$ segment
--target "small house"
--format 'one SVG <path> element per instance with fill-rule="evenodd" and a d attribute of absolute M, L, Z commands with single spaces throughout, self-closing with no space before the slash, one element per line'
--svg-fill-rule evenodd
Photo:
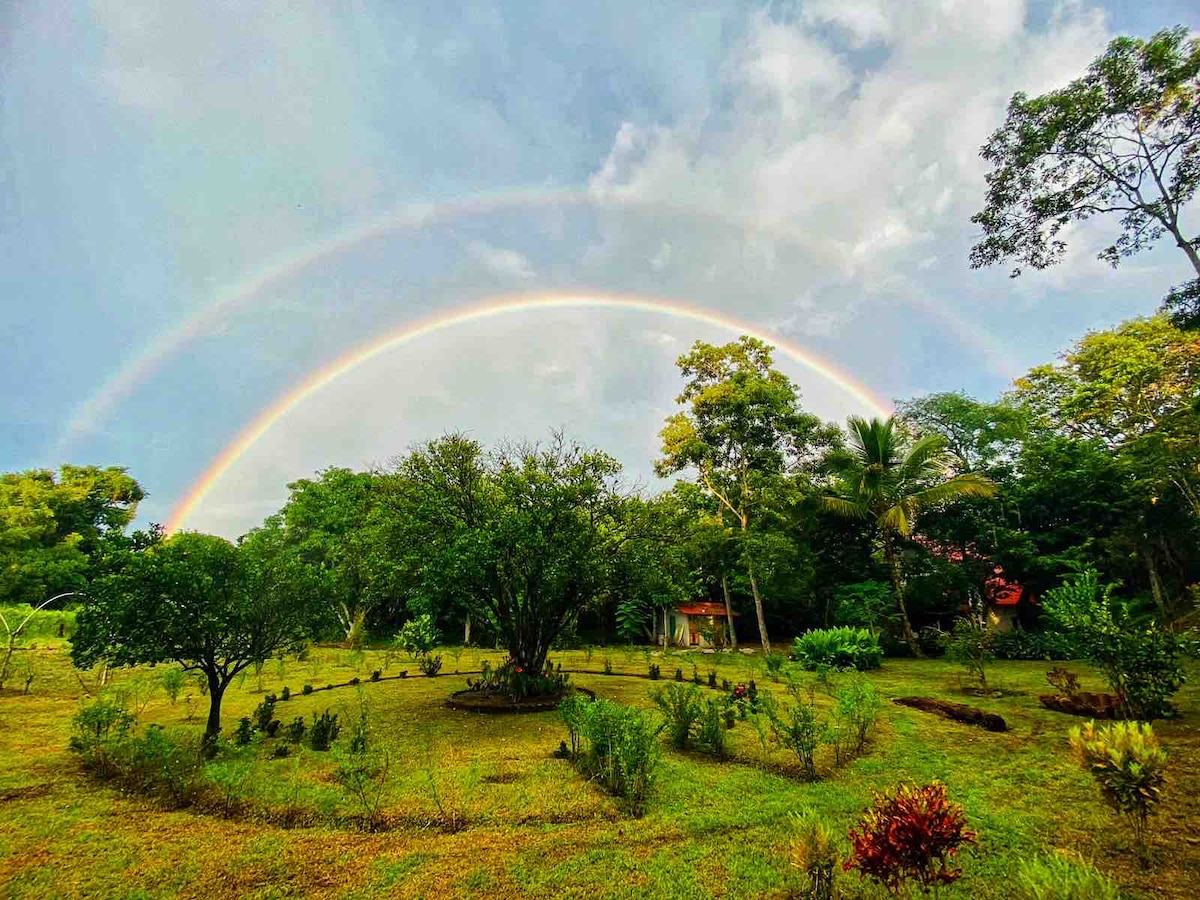
<path fill-rule="evenodd" d="M 661 609 L 658 623 L 658 643 L 669 646 L 706 648 L 725 646 L 728 642 L 729 626 L 726 608 L 722 603 L 707 601 L 697 601 L 687 604 Z"/>

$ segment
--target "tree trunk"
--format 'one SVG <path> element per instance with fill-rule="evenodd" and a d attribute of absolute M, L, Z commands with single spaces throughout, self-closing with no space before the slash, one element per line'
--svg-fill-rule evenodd
<path fill-rule="evenodd" d="M 464 633 L 463 642 L 464 646 L 469 646 L 471 639 L 471 620 L 469 612 L 465 617 L 464 628 Z"/>
<path fill-rule="evenodd" d="M 904 598 L 903 583 L 900 566 L 891 535 L 885 532 L 884 537 L 884 544 L 885 556 L 890 569 L 898 611 L 900 615 L 903 639 L 908 643 L 915 657 L 919 658 L 923 656 L 918 642 L 912 628 Z"/>
<path fill-rule="evenodd" d="M 1165 626 L 1169 623 L 1163 593 L 1162 583 L 1154 557 L 1153 551 L 1147 547 L 1144 553 L 1153 598 L 1159 611 L 1160 623 Z"/>
<path fill-rule="evenodd" d="M 1185 253 L 1192 264 L 1198 276 L 1200 276 L 1200 254 L 1192 243 L 1185 238 L 1176 224 L 1168 223 L 1169 229 L 1177 244 Z"/>
<path fill-rule="evenodd" d="M 761 596 L 758 587 L 753 564 L 748 562 L 748 573 L 754 600 L 759 631 L 764 653 L 769 654 L 771 651 L 769 638 L 766 626 Z"/>
<path fill-rule="evenodd" d="M 730 593 L 727 576 L 722 576 L 722 586 L 727 619 L 730 644 L 733 650 L 737 650 L 737 640 L 731 603 Z"/>
<path fill-rule="evenodd" d="M 226 684 L 216 676 L 208 673 L 207 677 L 209 688 L 210 707 L 205 729 L 204 740 L 205 745 L 214 745 L 221 729 L 220 717 L 221 713 L 221 705 Z"/>

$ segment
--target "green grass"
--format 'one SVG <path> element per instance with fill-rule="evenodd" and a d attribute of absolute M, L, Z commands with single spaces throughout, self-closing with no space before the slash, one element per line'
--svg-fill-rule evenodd
<path fill-rule="evenodd" d="M 1047 663 L 997 663 L 989 676 L 1008 692 L 1003 697 L 963 698 L 956 667 L 939 661 L 888 660 L 870 678 L 884 695 L 923 694 L 968 702 L 1006 717 L 1012 731 L 996 735 L 888 703 L 868 754 L 838 769 L 822 756 L 823 780 L 806 785 L 787 751 L 764 750 L 746 722 L 730 733 L 734 758 L 727 763 L 665 749 L 662 776 L 647 816 L 635 821 L 552 751 L 566 734 L 555 713 L 489 716 L 445 709 L 443 699 L 465 683 L 448 653 L 442 676 L 422 679 L 409 659 L 391 659 L 387 675 L 407 668 L 410 678 L 369 683 L 371 670 L 385 668 L 384 655 L 317 648 L 308 661 L 268 662 L 261 675 L 261 690 L 278 693 L 286 683 L 294 695 L 275 709 L 282 722 L 330 709 L 349 719 L 357 717 L 359 691 L 349 686 L 302 697 L 299 688 L 361 679 L 377 742 L 391 757 L 383 808 L 393 828 L 370 835 L 351 827 L 355 806 L 335 780 L 336 757 L 303 748 L 287 759 L 270 758 L 275 741 L 260 741 L 210 765 L 233 781 L 251 811 L 232 818 L 186 810 L 175 812 L 86 779 L 66 747 L 71 718 L 95 676 L 71 670 L 62 642 L 44 638 L 29 654 L 37 674 L 29 696 L 9 690 L 0 700 L 0 895 L 18 897 L 697 897 L 784 897 L 800 883 L 790 863 L 793 813 L 812 809 L 843 837 L 876 792 L 904 780 L 942 779 L 980 834 L 980 847 L 961 856 L 966 875 L 944 897 L 1008 898 L 1020 861 L 1042 852 L 1091 848 L 1096 866 L 1132 896 L 1190 898 L 1200 857 L 1193 835 L 1200 818 L 1200 694 L 1193 680 L 1178 697 L 1182 718 L 1156 726 L 1172 758 L 1170 796 L 1155 824 L 1156 867 L 1140 872 L 1124 833 L 1067 752 L 1065 733 L 1076 720 L 1040 707 Z M 615 649 L 555 654 L 566 669 L 602 671 L 606 656 L 618 675 L 579 674 L 573 680 L 607 698 L 651 708 L 647 678 L 645 652 Z M 208 703 L 191 683 L 173 706 L 159 686 L 160 668 L 115 672 L 115 683 L 142 707 L 140 722 L 199 731 Z M 783 686 L 768 681 L 756 656 L 673 654 L 659 661 L 666 681 L 678 666 L 690 680 L 694 660 L 703 679 L 710 667 L 733 682 L 755 678 L 761 689 L 783 694 Z M 231 687 L 222 713 L 227 733 L 262 700 L 259 680 L 252 672 Z M 301 804 L 318 824 L 288 829 L 271 823 L 262 812 L 283 803 Z M 468 650 L 457 663 L 463 673 L 500 654 Z M 883 896 L 847 874 L 844 897 Z M 1076 664 L 1087 690 L 1104 688 L 1095 674 Z M 456 832 L 443 827 L 447 813 L 466 824 Z M 807 685 L 815 676 L 794 673 Z"/>

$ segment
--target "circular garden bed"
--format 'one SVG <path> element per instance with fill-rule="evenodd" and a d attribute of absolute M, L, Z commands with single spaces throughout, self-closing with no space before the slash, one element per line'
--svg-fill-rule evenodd
<path fill-rule="evenodd" d="M 445 704 L 448 708 L 488 713 L 521 713 L 553 711 L 571 691 L 576 691 L 595 699 L 595 693 L 583 687 L 573 687 L 564 694 L 534 696 L 515 699 L 502 691 L 483 691 L 467 689 L 454 692 L 447 700 Z"/>

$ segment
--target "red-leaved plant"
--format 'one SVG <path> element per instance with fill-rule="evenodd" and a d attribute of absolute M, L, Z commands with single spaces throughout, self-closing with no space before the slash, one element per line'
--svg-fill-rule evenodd
<path fill-rule="evenodd" d="M 963 871 L 950 865 L 951 859 L 964 844 L 976 844 L 976 833 L 966 828 L 967 822 L 962 807 L 949 801 L 945 785 L 935 781 L 923 787 L 900 784 L 894 796 L 876 795 L 874 805 L 866 811 L 858 827 L 848 831 L 853 846 L 851 856 L 844 866 L 845 870 L 858 869 L 861 876 L 869 876 L 877 880 L 893 895 L 899 895 L 909 881 L 915 882 L 925 893 L 957 880 Z"/>

